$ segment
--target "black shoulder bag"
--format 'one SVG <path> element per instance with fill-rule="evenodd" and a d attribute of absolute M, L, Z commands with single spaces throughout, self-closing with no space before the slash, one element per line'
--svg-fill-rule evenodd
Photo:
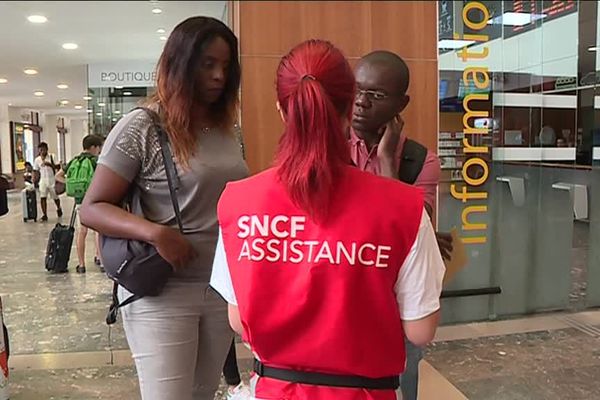
<path fill-rule="evenodd" d="M 173 272 L 173 268 L 157 251 L 151 244 L 140 241 L 102 236 L 100 249 L 102 261 L 107 274 L 114 282 L 112 301 L 106 320 L 108 325 L 115 324 L 119 308 L 123 307 L 145 296 L 159 296 Z M 177 198 L 178 180 L 177 172 L 168 143 L 168 136 L 160 124 L 156 113 L 146 108 L 140 108 L 150 115 L 157 133 L 161 149 L 171 199 L 178 227 L 180 231 L 184 233 L 179 206 Z M 131 292 L 132 296 L 119 303 L 117 292 L 119 285 Z"/>

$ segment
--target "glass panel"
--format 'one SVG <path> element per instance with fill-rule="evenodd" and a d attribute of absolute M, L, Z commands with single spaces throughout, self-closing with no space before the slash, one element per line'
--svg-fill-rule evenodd
<path fill-rule="evenodd" d="M 471 262 L 447 289 L 481 289 L 491 291 L 500 286 L 502 294 L 446 300 L 446 321 L 462 321 L 569 307 L 570 293 L 575 286 L 574 259 L 574 194 L 589 182 L 591 157 L 586 157 L 586 142 L 592 142 L 582 125 L 586 89 L 580 87 L 578 80 L 582 73 L 581 36 L 590 27 L 580 16 L 580 1 L 520 1 L 446 2 L 439 3 L 440 27 L 439 57 L 440 75 L 440 119 L 439 152 L 443 168 L 439 205 L 439 230 L 448 230 L 456 226 L 467 246 Z M 587 237 L 577 234 L 577 239 L 587 243 Z M 597 14 L 586 9 L 586 16 Z"/>

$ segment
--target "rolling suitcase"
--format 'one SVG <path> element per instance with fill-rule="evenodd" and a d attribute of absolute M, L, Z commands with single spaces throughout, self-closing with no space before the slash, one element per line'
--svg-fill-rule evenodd
<path fill-rule="evenodd" d="M 32 221 L 37 222 L 37 195 L 35 190 L 25 189 L 21 191 L 22 195 L 23 220 L 25 223 L 29 220 L 34 220 Z"/>
<path fill-rule="evenodd" d="M 70 256 L 74 235 L 74 226 L 76 215 L 76 206 L 74 205 L 69 226 L 57 223 L 50 233 L 47 248 L 45 260 L 45 269 L 54 273 L 66 273 L 68 270 L 68 264 Z"/>

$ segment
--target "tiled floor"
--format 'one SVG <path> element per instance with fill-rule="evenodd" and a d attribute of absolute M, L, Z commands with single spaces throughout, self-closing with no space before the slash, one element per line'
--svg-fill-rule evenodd
<path fill-rule="evenodd" d="M 56 221 L 52 207 L 48 223 L 22 223 L 18 193 L 11 197 L 11 213 L 0 220 L 0 295 L 3 299 L 5 319 L 10 330 L 13 355 L 11 359 L 11 400 L 82 399 L 139 399 L 136 377 L 121 324 L 114 325 L 109 335 L 104 319 L 110 299 L 111 283 L 89 262 L 87 274 L 50 275 L 44 270 L 43 261 L 48 234 Z M 420 400 L 505 400 L 600 399 L 600 311 L 575 314 L 544 315 L 525 319 L 442 327 L 421 366 Z M 250 369 L 250 354 L 240 347 L 240 367 L 244 372 Z M 93 253 L 89 250 L 88 259 L 92 261 Z M 90 237 L 89 249 L 94 247 Z M 72 260 L 77 258 L 73 251 Z"/>

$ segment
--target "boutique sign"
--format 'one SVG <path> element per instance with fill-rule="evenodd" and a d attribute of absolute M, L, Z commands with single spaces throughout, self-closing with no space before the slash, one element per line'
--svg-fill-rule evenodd
<path fill-rule="evenodd" d="M 155 85 L 156 77 L 156 66 L 154 62 L 129 62 L 127 63 L 114 63 L 92 64 L 88 65 L 88 86 L 93 88 L 96 87 L 113 87 L 117 86 L 136 87 L 151 87 Z"/>

